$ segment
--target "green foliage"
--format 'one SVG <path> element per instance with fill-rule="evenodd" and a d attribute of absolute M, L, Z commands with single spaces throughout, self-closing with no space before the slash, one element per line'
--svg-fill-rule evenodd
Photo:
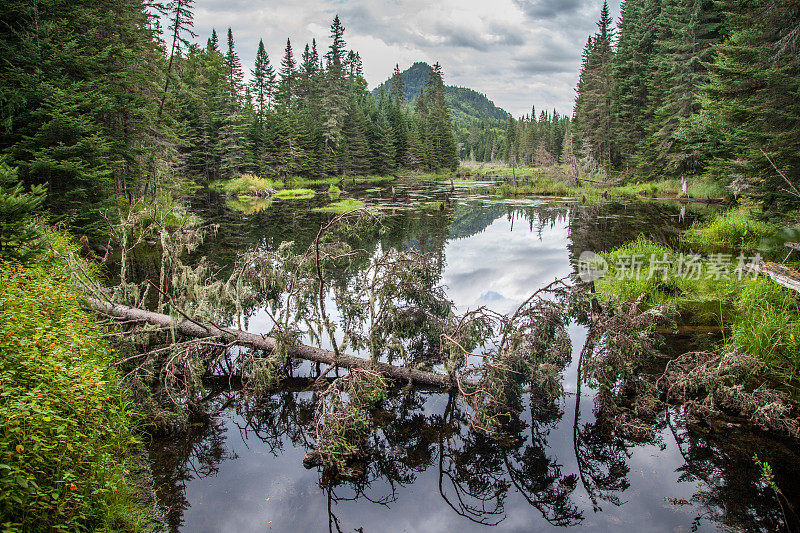
<path fill-rule="evenodd" d="M 800 367 L 800 307 L 796 292 L 778 285 L 766 277 L 747 281 L 735 301 L 737 313 L 732 327 L 729 342 L 732 346 L 742 347 L 750 354 L 770 363 L 795 378 Z"/>
<path fill-rule="evenodd" d="M 726 14 L 724 29 L 727 37 L 716 49 L 716 58 L 710 67 L 711 76 L 706 105 L 718 125 L 720 149 L 715 154 L 712 171 L 722 179 L 749 182 L 751 193 L 763 200 L 766 211 L 777 210 L 797 205 L 800 201 L 795 189 L 800 183 L 800 102 L 796 96 L 800 90 L 800 64 L 797 46 L 797 21 L 800 16 L 800 4 L 792 0 L 756 0 L 747 2 L 724 0 L 719 3 Z"/>
<path fill-rule="evenodd" d="M 315 191 L 310 189 L 299 188 L 297 189 L 286 189 L 278 191 L 275 193 L 274 197 L 278 199 L 285 200 L 296 200 L 309 199 L 315 196 Z"/>
<path fill-rule="evenodd" d="M 315 208 L 311 211 L 326 213 L 337 213 L 335 214 L 343 213 L 363 208 L 365 205 L 363 201 L 357 200 L 350 198 L 346 198 L 329 204 L 325 206 Z"/>
<path fill-rule="evenodd" d="M 741 250 L 746 253 L 754 251 L 758 248 L 763 239 L 774 236 L 778 231 L 777 225 L 758 219 L 759 209 L 753 206 L 743 205 L 738 207 L 731 209 L 707 222 L 695 222 L 684 234 L 684 241 L 691 246 L 703 251 L 716 251 L 721 248 Z"/>
<path fill-rule="evenodd" d="M 262 196 L 276 190 L 282 189 L 284 186 L 282 182 L 259 177 L 251 174 L 244 174 L 239 177 L 233 179 L 216 181 L 211 184 L 211 187 L 227 195 L 247 195 Z"/>
<path fill-rule="evenodd" d="M 33 4 L 20 0 L 11 0 L 0 5 L 0 53 L 5 61 L 0 84 L 0 121 L 4 126 L 0 132 L 0 149 L 9 156 L 8 164 L 19 168 L 20 177 L 26 185 L 43 184 L 48 188 L 48 205 L 68 220 L 81 225 L 91 223 L 111 190 L 132 193 L 154 174 L 172 150 L 168 127 L 157 121 L 157 109 L 163 84 L 163 51 L 142 3 L 117 2 L 108 0 L 66 2 L 47 0 Z"/>
<path fill-rule="evenodd" d="M 17 172 L 4 163 L 0 163 L 0 262 L 11 260 L 26 262 L 39 252 L 41 248 L 41 232 L 36 217 L 45 196 L 45 188 L 41 186 L 32 187 L 30 192 L 25 192 L 22 184 L 17 181 Z"/>
<path fill-rule="evenodd" d="M 371 426 L 369 412 L 387 398 L 387 383 L 379 374 L 361 370 L 354 370 L 348 376 L 335 380 L 327 390 L 323 393 L 316 410 L 315 417 L 317 451 L 321 454 L 324 464 L 335 467 L 340 474 L 345 475 L 349 474 L 348 463 L 364 451 L 365 442 L 370 432 Z"/>
<path fill-rule="evenodd" d="M 11 262 L 0 266 L 0 330 L 0 424 L 3 430 L 0 436 L 0 508 L 5 528 L 29 531 L 48 531 L 58 527 L 73 530 L 103 530 L 141 529 L 146 523 L 143 513 L 132 503 L 132 489 L 124 479 L 127 471 L 125 458 L 136 443 L 127 406 L 120 396 L 117 373 L 109 366 L 112 356 L 91 316 L 82 309 L 81 296 L 70 284 L 62 263 L 52 257 L 45 257 L 27 269 Z"/>
<path fill-rule="evenodd" d="M 607 301 L 614 298 L 624 301 L 634 301 L 644 294 L 643 304 L 649 306 L 658 306 L 668 304 L 676 304 L 682 309 L 707 314 L 709 302 L 729 302 L 745 280 L 739 280 L 739 276 L 731 270 L 726 278 L 720 275 L 720 280 L 704 271 L 700 272 L 698 276 L 692 275 L 687 266 L 689 259 L 688 254 L 680 254 L 667 246 L 650 241 L 643 236 L 639 236 L 636 240 L 603 254 L 608 264 L 608 271 L 604 277 L 595 281 L 596 290 L 601 297 Z"/>

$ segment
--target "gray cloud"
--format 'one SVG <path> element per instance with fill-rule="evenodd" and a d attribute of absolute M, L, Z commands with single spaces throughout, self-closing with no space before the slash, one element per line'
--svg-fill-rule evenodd
<path fill-rule="evenodd" d="M 515 0 L 515 3 L 521 7 L 529 17 L 536 19 L 546 19 L 564 15 L 572 15 L 589 3 L 585 0 Z"/>

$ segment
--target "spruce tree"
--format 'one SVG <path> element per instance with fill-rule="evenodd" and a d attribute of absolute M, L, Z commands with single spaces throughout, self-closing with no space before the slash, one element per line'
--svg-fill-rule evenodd
<path fill-rule="evenodd" d="M 431 147 L 430 163 L 433 169 L 455 169 L 459 165 L 453 128 L 450 120 L 449 111 L 445 99 L 445 95 L 442 70 L 438 62 L 431 68 L 425 96 L 427 108 L 427 130 Z"/>
<path fill-rule="evenodd" d="M 279 72 L 279 80 L 276 95 L 276 104 L 287 111 L 292 105 L 295 89 L 296 65 L 290 40 L 288 38 Z"/>
<path fill-rule="evenodd" d="M 257 120 L 259 124 L 263 124 L 271 104 L 276 80 L 274 69 L 271 64 L 262 40 L 260 40 L 252 72 L 252 80 L 250 85 L 255 107 Z"/>
<path fill-rule="evenodd" d="M 401 107 L 405 106 L 404 83 L 399 68 L 399 64 L 396 64 L 393 73 L 391 80 L 391 96 L 392 100 L 396 106 Z"/>
<path fill-rule="evenodd" d="M 800 204 L 797 191 L 800 187 L 800 101 L 797 97 L 800 91 L 800 4 L 791 0 L 759 0 L 745 3 L 727 0 L 721 6 L 728 15 L 726 26 L 729 38 L 717 47 L 717 54 L 711 70 L 711 82 L 706 104 L 719 122 L 723 148 L 713 165 L 722 180 L 738 174 L 756 184 L 756 193 L 769 209 L 793 207 Z"/>

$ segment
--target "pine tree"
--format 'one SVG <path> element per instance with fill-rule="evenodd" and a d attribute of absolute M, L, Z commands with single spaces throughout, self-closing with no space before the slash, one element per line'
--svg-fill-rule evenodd
<path fill-rule="evenodd" d="M 227 71 L 230 99 L 238 106 L 240 98 L 242 94 L 242 88 L 243 74 L 240 60 L 235 50 L 235 44 L 231 28 L 228 28 L 227 37 L 227 51 L 225 55 L 225 60 Z"/>
<path fill-rule="evenodd" d="M 45 198 L 46 190 L 43 185 L 33 186 L 29 192 L 25 191 L 23 185 L 18 180 L 17 170 L 0 161 L 0 262 L 11 260 L 25 263 L 42 248 L 41 237 L 41 231 L 37 222 L 40 208 Z"/>
<path fill-rule="evenodd" d="M 136 3 L 43 0 L 33 3 L 21 0 L 0 2 L 0 45 L 4 66 L 0 71 L 0 120 L 4 126 L 0 131 L 0 149 L 9 156 L 8 164 L 18 168 L 19 176 L 27 186 L 42 184 L 48 188 L 48 206 L 74 224 L 84 226 L 84 230 L 99 229 L 96 210 L 114 193 L 136 197 L 155 174 L 151 169 L 164 167 L 171 145 L 164 122 L 157 117 L 165 83 L 165 56 L 157 41 L 148 16 Z M 124 57 L 135 57 L 137 61 L 120 61 Z"/>
<path fill-rule="evenodd" d="M 343 65 L 345 42 L 343 37 L 345 29 L 336 15 L 331 25 L 331 44 L 326 55 L 327 65 L 325 84 L 325 95 L 323 104 L 325 112 L 325 117 L 322 127 L 326 165 L 333 172 L 348 164 L 338 160 L 342 157 L 340 145 L 344 137 L 343 133 L 347 104 Z"/>
<path fill-rule="evenodd" d="M 207 51 L 219 51 L 219 43 L 218 36 L 215 29 L 212 28 L 212 33 L 211 37 L 207 40 Z"/>
<path fill-rule="evenodd" d="M 164 89 L 162 95 L 158 111 L 159 118 L 162 115 L 166 98 L 168 93 L 174 63 L 176 56 L 180 55 L 181 47 L 189 47 L 188 38 L 193 38 L 197 35 L 192 31 L 193 23 L 193 11 L 192 11 L 194 0 L 173 0 L 166 5 L 166 11 L 169 15 L 171 21 L 168 29 L 171 33 L 171 44 L 168 64 L 166 73 Z"/>
<path fill-rule="evenodd" d="M 619 30 L 619 40 L 612 67 L 613 89 L 613 127 L 612 134 L 615 146 L 614 160 L 616 165 L 629 168 L 638 143 L 644 138 L 647 126 L 651 123 L 652 113 L 649 94 L 652 76 L 651 64 L 654 52 L 654 45 L 661 6 L 661 0 L 626 0 L 621 7 L 622 15 Z"/>
<path fill-rule="evenodd" d="M 700 91 L 708 82 L 707 64 L 712 61 L 713 46 L 720 41 L 719 16 L 712 0 L 676 0 L 663 6 L 659 19 L 648 92 L 651 98 L 650 120 L 638 155 L 641 169 L 647 174 L 672 175 L 677 176 L 696 171 L 697 159 L 687 145 L 676 147 L 676 141 L 682 125 L 701 110 Z"/>

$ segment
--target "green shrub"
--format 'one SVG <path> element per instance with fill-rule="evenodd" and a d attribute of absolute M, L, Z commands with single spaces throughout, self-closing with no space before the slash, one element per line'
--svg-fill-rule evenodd
<path fill-rule="evenodd" d="M 337 185 L 333 184 L 331 184 L 328 190 L 328 194 L 331 199 L 335 199 L 339 197 L 340 196 L 342 191 L 341 190 Z"/>
<path fill-rule="evenodd" d="M 0 513 L 5 530 L 48 531 L 61 528 L 71 530 L 105 530 L 138 529 L 145 523 L 144 515 L 132 502 L 132 488 L 126 483 L 124 460 L 136 442 L 125 402 L 120 399 L 117 374 L 109 367 L 111 355 L 91 315 L 82 309 L 82 297 L 72 286 L 59 262 L 50 256 L 29 267 L 12 264 L 0 266 L 0 456 Z"/>

